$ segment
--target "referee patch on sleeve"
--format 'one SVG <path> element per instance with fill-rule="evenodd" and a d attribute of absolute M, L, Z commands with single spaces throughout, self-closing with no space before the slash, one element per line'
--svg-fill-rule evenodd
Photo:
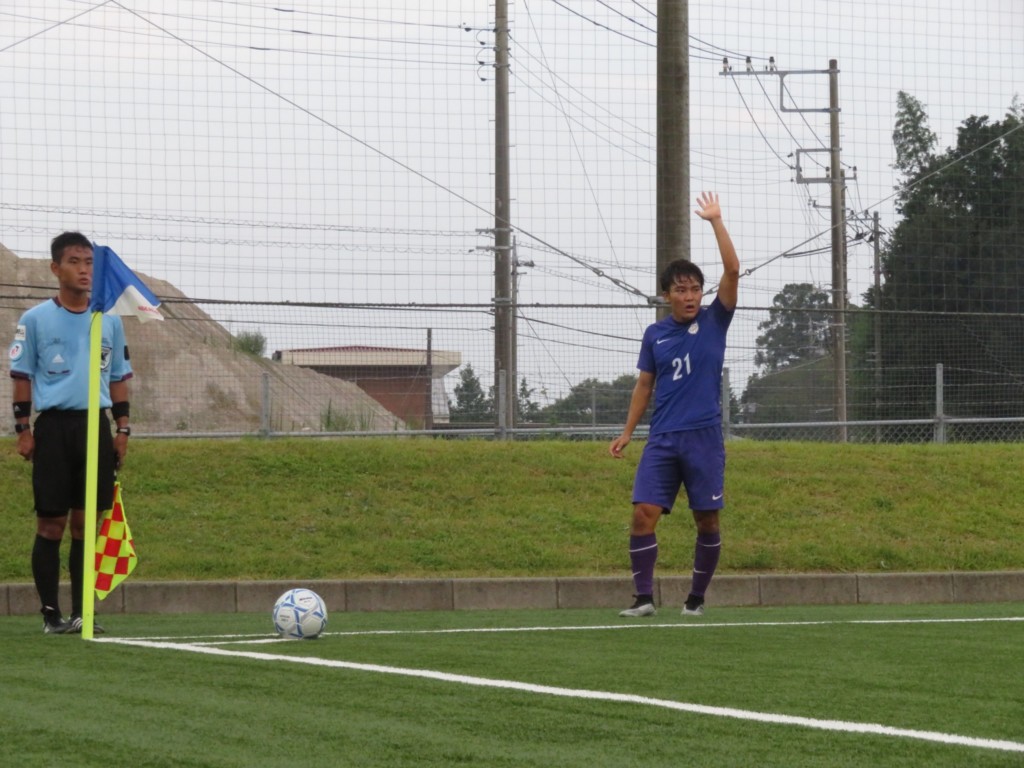
<path fill-rule="evenodd" d="M 26 338 L 26 326 L 23 324 L 18 324 L 15 331 L 14 341 L 24 341 Z"/>

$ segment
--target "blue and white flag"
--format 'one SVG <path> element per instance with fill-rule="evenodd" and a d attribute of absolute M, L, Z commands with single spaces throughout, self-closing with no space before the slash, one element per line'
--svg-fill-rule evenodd
<path fill-rule="evenodd" d="M 164 319 L 157 308 L 161 303 L 157 298 L 120 258 L 112 249 L 106 246 L 94 245 L 93 254 L 94 258 L 93 287 L 90 309 L 94 312 L 110 313 L 122 316 L 136 316 L 143 322 Z"/>

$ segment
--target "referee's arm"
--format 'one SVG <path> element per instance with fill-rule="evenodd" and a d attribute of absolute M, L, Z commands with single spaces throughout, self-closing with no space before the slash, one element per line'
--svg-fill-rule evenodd
<path fill-rule="evenodd" d="M 17 426 L 17 452 L 26 460 L 31 461 L 34 451 L 34 438 L 32 432 L 28 427 L 30 413 L 22 413 L 21 408 L 15 421 Z M 13 394 L 12 399 L 14 403 L 31 403 L 32 397 L 32 383 L 30 378 L 19 376 L 12 376 Z"/>
<path fill-rule="evenodd" d="M 128 444 L 128 432 L 123 430 L 129 427 L 129 418 L 126 414 L 116 418 L 116 426 L 118 430 L 114 437 L 114 449 L 117 456 L 116 468 L 119 469 L 123 466 Z M 109 386 L 112 403 L 126 403 L 129 399 L 129 387 L 127 378 L 119 381 L 111 381 Z"/>

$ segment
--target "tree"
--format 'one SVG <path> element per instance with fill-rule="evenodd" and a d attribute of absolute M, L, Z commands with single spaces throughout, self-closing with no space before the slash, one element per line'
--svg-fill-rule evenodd
<path fill-rule="evenodd" d="M 933 150 L 938 137 L 930 130 L 924 107 L 919 100 L 903 91 L 897 93 L 897 107 L 895 127 L 893 133 L 893 141 L 896 154 L 895 166 L 907 179 L 918 178 L 923 175 L 933 159 Z"/>
<path fill-rule="evenodd" d="M 786 366 L 774 371 L 751 376 L 742 395 L 742 419 L 746 424 L 789 423 L 816 421 L 830 421 L 835 419 L 834 368 L 830 357 L 819 357 L 803 364 Z M 787 439 L 783 433 L 780 439 Z"/>
<path fill-rule="evenodd" d="M 808 283 L 792 283 L 784 286 L 781 292 L 774 297 L 768 320 L 760 322 L 757 329 L 764 332 L 756 340 L 758 348 L 754 362 L 768 372 L 824 356 L 828 353 L 830 319 L 829 314 L 830 298 L 826 292 Z"/>
<path fill-rule="evenodd" d="M 625 374 L 610 382 L 603 382 L 593 378 L 589 378 L 572 387 L 568 395 L 540 411 L 540 415 L 547 423 L 568 425 L 621 424 L 625 422 L 633 389 L 638 378 L 634 375 Z"/>
<path fill-rule="evenodd" d="M 540 408 L 538 404 L 531 400 L 535 390 L 528 387 L 526 378 L 522 377 L 517 396 L 517 420 L 523 422 L 532 422 L 538 420 L 540 413 Z"/>
<path fill-rule="evenodd" d="M 888 311 L 873 316 L 881 330 L 881 388 L 876 393 L 873 415 L 883 418 L 926 418 L 934 415 L 935 365 L 942 362 L 946 372 L 945 412 L 956 416 L 1024 416 L 1024 400 L 1018 382 L 1024 379 L 1024 362 L 1019 343 L 1024 334 L 1024 136 L 1021 105 L 1017 98 L 1002 121 L 993 122 L 986 116 L 968 116 L 958 129 L 956 145 L 937 155 L 934 151 L 935 137 L 927 127 L 927 118 L 919 102 L 901 92 L 894 136 L 898 168 L 905 174 L 898 191 L 902 218 L 883 252 L 884 285 L 878 294 L 871 290 L 865 297 L 872 308 Z M 866 369 L 872 348 L 854 350 Z"/>
<path fill-rule="evenodd" d="M 749 423 L 776 423 L 827 420 L 834 418 L 834 374 L 830 356 L 830 298 L 828 293 L 809 283 L 786 284 L 774 298 L 768 319 L 757 326 L 763 332 L 756 341 L 755 363 L 762 367 L 761 373 L 750 376 L 742 396 L 743 420 Z"/>
<path fill-rule="evenodd" d="M 455 386 L 454 391 L 456 402 L 449 405 L 451 423 L 476 423 L 493 421 L 494 417 L 493 397 L 489 394 L 485 394 L 481 384 L 470 363 L 459 372 L 460 383 Z"/>

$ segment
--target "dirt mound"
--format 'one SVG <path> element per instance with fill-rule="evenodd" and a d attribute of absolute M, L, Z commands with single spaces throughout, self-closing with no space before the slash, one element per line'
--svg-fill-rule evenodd
<path fill-rule="evenodd" d="M 131 396 L 133 428 L 143 434 L 259 432 L 268 413 L 270 430 L 274 432 L 331 431 L 388 431 L 404 428 L 404 424 L 356 385 L 303 368 L 276 362 L 238 350 L 230 333 L 171 284 L 139 273 L 140 277 L 164 303 L 160 309 L 166 320 L 143 324 L 133 318 L 124 319 L 134 373 Z M 47 260 L 20 258 L 0 244 L 0 345 L 9 344 L 19 317 L 29 307 L 55 295 L 56 283 Z"/>

